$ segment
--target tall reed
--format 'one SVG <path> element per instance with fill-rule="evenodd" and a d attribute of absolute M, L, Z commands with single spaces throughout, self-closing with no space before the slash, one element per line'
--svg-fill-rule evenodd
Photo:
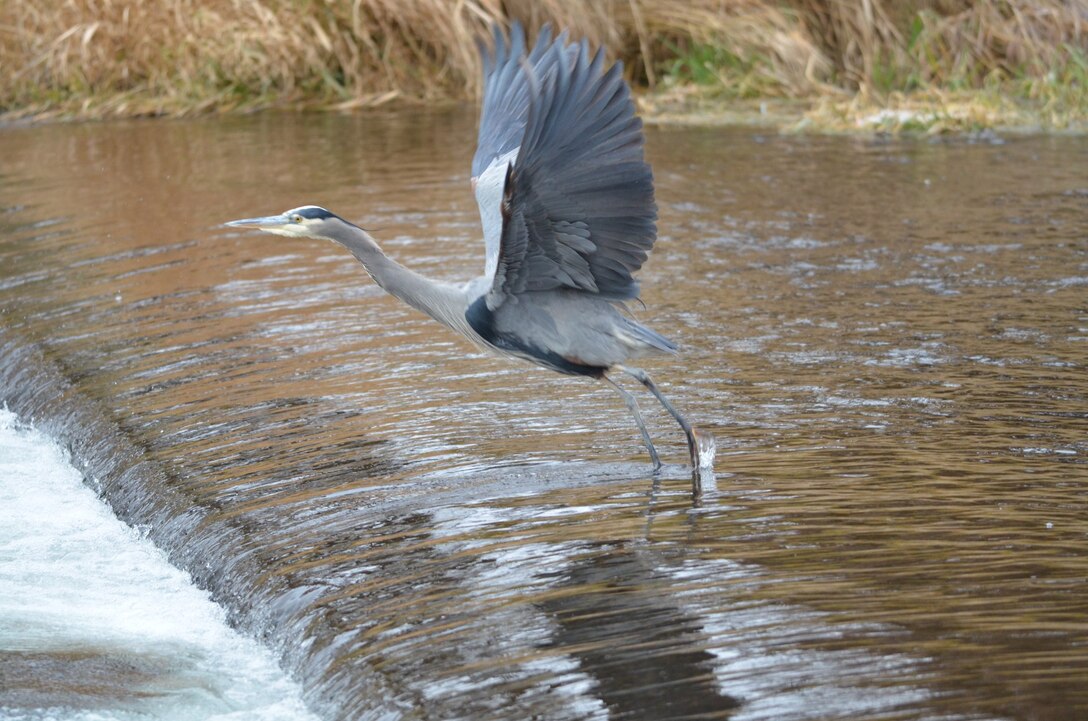
<path fill-rule="evenodd" d="M 478 91 L 479 61 L 474 43 L 492 23 L 518 19 L 534 30 L 546 21 L 606 46 L 612 57 L 626 60 L 630 79 L 650 88 L 696 88 L 728 97 L 836 97 L 854 94 L 874 98 L 915 91 L 994 87 L 1015 80 L 1024 95 L 1053 93 L 1056 84 L 1068 103 L 1081 103 L 1088 45 L 1088 0 L 616 0 L 138 0 L 6 0 L 0 3 L 0 112 L 92 115 L 186 113 L 270 106 L 350 107 L 379 104 L 395 99 L 426 102 L 470 97 Z"/>

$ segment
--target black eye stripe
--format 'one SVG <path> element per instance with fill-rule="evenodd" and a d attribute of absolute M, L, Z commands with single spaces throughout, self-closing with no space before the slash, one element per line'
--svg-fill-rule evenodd
<path fill-rule="evenodd" d="M 336 216 L 323 208 L 315 207 L 310 207 L 297 210 L 292 213 L 292 216 L 298 216 L 305 219 L 326 219 Z"/>

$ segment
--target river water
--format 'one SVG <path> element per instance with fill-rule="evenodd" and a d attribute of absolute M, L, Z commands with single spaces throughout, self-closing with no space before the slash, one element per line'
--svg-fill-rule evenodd
<path fill-rule="evenodd" d="M 436 279 L 467 279 L 482 270 L 482 241 L 467 176 L 475 124 L 471 112 L 402 111 L 359 116 L 269 114 L 240 118 L 7 128 L 0 136 L 0 400 L 67 449 L 93 489 L 213 596 L 239 631 L 261 640 L 300 685 L 309 708 L 327 719 L 1080 719 L 1088 711 L 1088 139 L 1062 136 L 899 140 L 769 135 L 747 129 L 649 128 L 647 144 L 659 191 L 660 241 L 641 276 L 646 306 L 638 318 L 682 345 L 684 355 L 646 365 L 668 396 L 718 442 L 717 489 L 693 502 L 682 434 L 649 397 L 641 403 L 667 467 L 656 481 L 621 398 L 607 388 L 490 357 L 379 291 L 346 251 L 327 243 L 226 231 L 220 223 L 315 202 L 369 228 L 391 256 Z"/>

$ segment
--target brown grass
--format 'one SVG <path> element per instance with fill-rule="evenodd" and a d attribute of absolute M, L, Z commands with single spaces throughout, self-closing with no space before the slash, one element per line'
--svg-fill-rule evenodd
<path fill-rule="evenodd" d="M 881 91 L 881 84 L 911 80 L 919 84 L 980 84 L 993 73 L 1043 75 L 1067 59 L 1070 49 L 1088 50 L 1088 0 L 994 0 L 983 2 L 956 0 L 894 3 L 880 0 L 845 2 L 830 0 L 795 0 L 809 35 L 822 40 L 822 47 L 837 70 L 839 80 L 858 89 Z M 888 77 L 896 72 L 903 73 L 904 77 Z"/>
<path fill-rule="evenodd" d="M 1013 106 L 1035 103 L 1057 124 L 1083 118 L 1088 47 L 1088 0 L 530 0 L 17 0 L 0 1 L 0 111 L 17 114 L 93 116 L 190 113 L 274 106 L 344 108 L 380 104 L 392 100 L 429 102 L 470 97 L 478 91 L 479 61 L 473 41 L 493 22 L 518 18 L 534 30 L 547 21 L 606 46 L 613 57 L 626 60 L 630 79 L 651 89 L 658 104 L 682 105 L 691 99 L 729 101 L 739 98 L 800 98 L 816 109 L 831 108 L 844 117 L 921 98 L 946 98 L 969 91 L 1014 98 Z"/>
<path fill-rule="evenodd" d="M 440 0 L 356 0 L 352 2 L 292 2 L 288 0 L 164 0 L 155 3 L 136 0 L 13 0 L 7 3 L 0 46 L 0 63 L 5 69 L 0 96 L 7 108 L 32 107 L 71 108 L 71 101 L 81 101 L 81 110 L 109 114 L 196 112 L 214 108 L 299 102 L 373 104 L 401 95 L 425 99 L 458 95 L 475 74 L 477 59 L 470 37 L 500 13 L 498 0 L 447 3 Z"/>

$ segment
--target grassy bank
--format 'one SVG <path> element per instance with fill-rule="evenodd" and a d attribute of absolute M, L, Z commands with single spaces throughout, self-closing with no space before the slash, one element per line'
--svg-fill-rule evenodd
<path fill-rule="evenodd" d="M 0 4 L 0 112 L 8 115 L 93 117 L 198 113 L 276 107 L 355 108 L 394 102 L 434 102 L 471 98 L 478 90 L 479 62 L 473 41 L 493 22 L 518 18 L 534 29 L 546 21 L 576 30 L 624 61 L 649 116 L 722 117 L 727 112 L 775 109 L 780 122 L 797 126 L 934 130 L 1024 124 L 1058 128 L 1083 127 L 1088 113 L 1088 0 L 399 0 L 8 0 Z"/>

